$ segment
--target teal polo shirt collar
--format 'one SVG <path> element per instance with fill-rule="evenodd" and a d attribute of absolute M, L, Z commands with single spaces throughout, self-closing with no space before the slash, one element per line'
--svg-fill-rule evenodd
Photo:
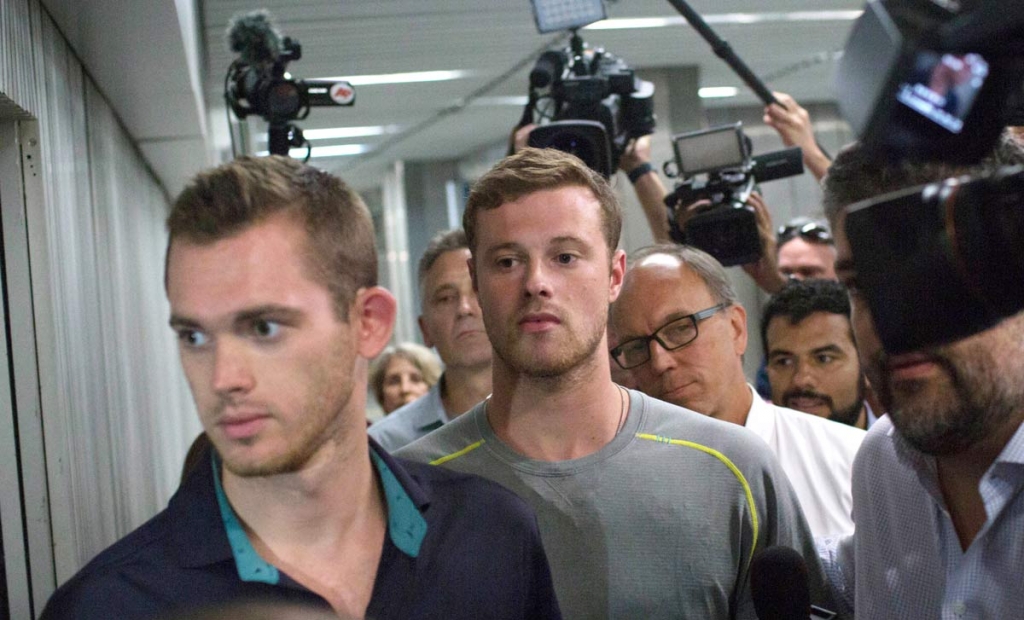
<path fill-rule="evenodd" d="M 400 551 L 412 558 L 417 557 L 427 530 L 427 524 L 418 507 L 384 458 L 377 451 L 376 446 L 371 444 L 370 455 L 379 475 L 387 504 L 388 534 L 391 541 Z M 281 576 L 278 569 L 266 561 L 255 551 L 229 503 L 221 483 L 219 463 L 216 453 L 212 451 L 211 458 L 215 491 L 222 520 L 240 579 L 247 582 L 258 582 L 277 585 Z"/>

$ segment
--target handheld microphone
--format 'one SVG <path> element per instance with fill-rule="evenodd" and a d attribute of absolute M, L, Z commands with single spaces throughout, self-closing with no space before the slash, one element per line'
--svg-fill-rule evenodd
<path fill-rule="evenodd" d="M 750 576 L 751 593 L 758 620 L 829 620 L 835 617 L 834 613 L 811 605 L 809 587 L 808 569 L 802 556 L 792 548 L 780 546 L 773 546 L 761 551 L 754 559 L 751 565 Z"/>

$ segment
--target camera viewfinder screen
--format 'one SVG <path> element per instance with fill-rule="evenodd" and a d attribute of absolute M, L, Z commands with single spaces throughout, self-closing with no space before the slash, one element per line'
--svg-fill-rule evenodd
<path fill-rule="evenodd" d="M 960 133 L 966 118 L 989 71 L 989 66 L 982 56 L 975 54 L 955 55 L 924 51 L 917 55 L 914 68 L 907 82 L 902 83 L 897 92 L 897 100 L 916 112 L 952 133 Z"/>
<path fill-rule="evenodd" d="M 723 169 L 742 167 L 744 160 L 744 153 L 739 132 L 735 126 L 730 125 L 724 128 L 698 132 L 676 136 L 674 141 L 680 172 L 686 175 L 691 175 Z"/>

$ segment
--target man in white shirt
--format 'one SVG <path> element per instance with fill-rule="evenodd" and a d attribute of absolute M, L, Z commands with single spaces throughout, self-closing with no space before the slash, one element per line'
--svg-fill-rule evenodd
<path fill-rule="evenodd" d="M 771 385 L 772 401 L 776 404 L 866 430 L 874 421 L 875 417 L 865 397 L 867 389 L 850 321 L 850 301 L 845 287 L 833 280 L 811 279 L 792 282 L 775 295 L 764 308 L 761 320 L 761 335 L 767 357 L 767 375 Z"/>
<path fill-rule="evenodd" d="M 867 434 L 853 473 L 854 512 L 857 524 L 856 534 L 837 546 L 822 546 L 835 569 L 830 575 L 848 602 L 855 602 L 857 617 L 877 619 L 920 618 L 969 619 L 1024 617 L 1024 596 L 1020 576 L 1024 569 L 1024 423 L 1024 313 L 1009 317 L 987 330 L 945 345 L 892 355 L 882 348 L 845 232 L 847 206 L 892 191 L 978 171 L 942 165 L 879 161 L 857 144 L 839 153 L 824 183 L 825 208 L 835 230 L 838 253 L 837 274 L 851 292 L 853 327 L 866 373 L 888 413 Z M 1024 164 L 1024 151 L 1007 139 L 993 156 L 996 164 Z"/>
<path fill-rule="evenodd" d="M 659 245 L 639 250 L 630 261 L 620 296 L 612 306 L 609 325 L 612 360 L 629 373 L 639 389 L 652 396 L 752 430 L 772 448 L 793 485 L 814 536 L 852 532 L 851 467 L 864 431 L 764 402 L 756 394 L 743 375 L 742 357 L 747 345 L 746 314 L 720 263 L 708 254 L 689 246 Z"/>

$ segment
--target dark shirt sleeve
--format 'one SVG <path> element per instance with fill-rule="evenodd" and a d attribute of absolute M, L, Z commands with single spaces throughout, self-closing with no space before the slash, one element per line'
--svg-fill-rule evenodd
<path fill-rule="evenodd" d="M 562 618 L 552 582 L 548 561 L 540 540 L 538 527 L 534 516 L 533 518 L 533 529 L 529 544 L 526 550 L 526 566 L 530 568 L 529 572 L 531 583 L 527 584 L 528 594 L 526 618 L 558 620 Z"/>

